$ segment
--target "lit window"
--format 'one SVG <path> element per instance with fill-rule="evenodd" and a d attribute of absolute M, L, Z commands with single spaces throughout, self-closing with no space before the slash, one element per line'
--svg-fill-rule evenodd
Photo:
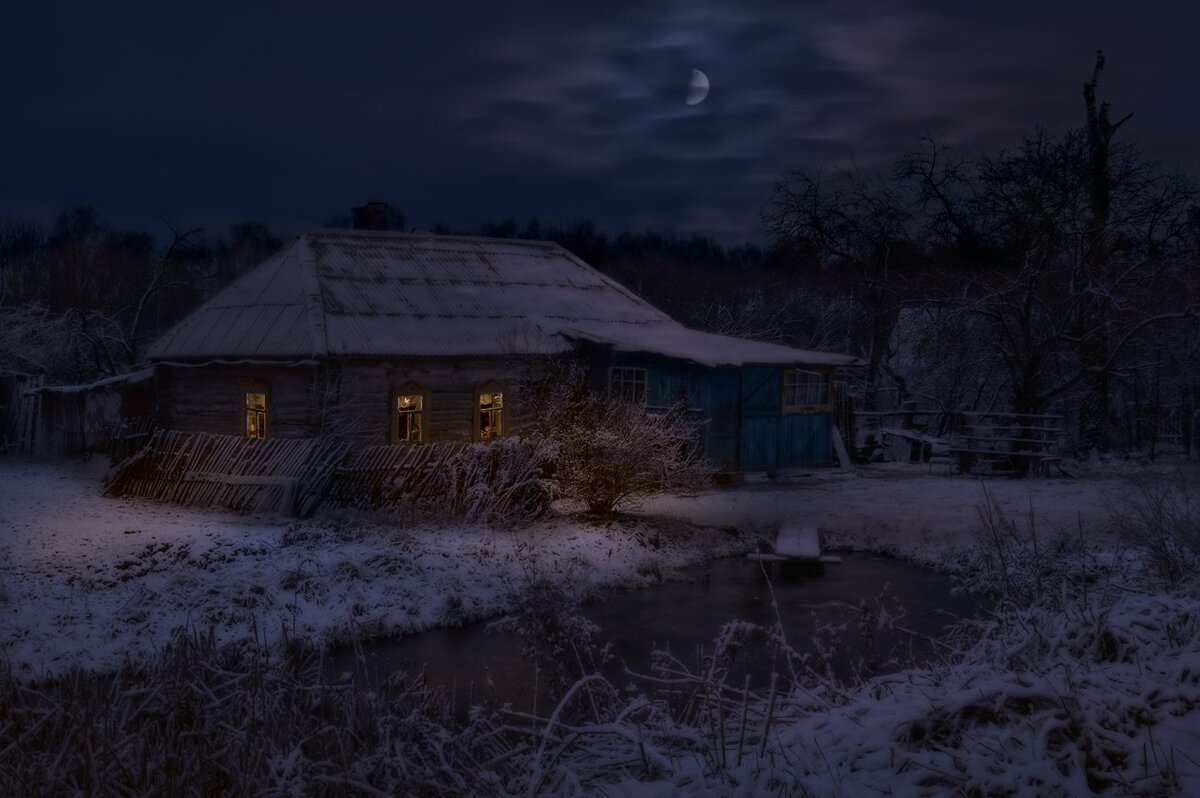
<path fill-rule="evenodd" d="M 500 437 L 503 433 L 503 393 L 497 390 L 485 389 L 478 393 L 478 411 L 477 424 L 478 440 L 485 441 Z"/>
<path fill-rule="evenodd" d="M 647 373 L 646 369 L 636 368 L 612 367 L 609 371 L 609 396 L 634 403 L 644 404 L 646 400 L 646 389 Z"/>
<path fill-rule="evenodd" d="M 421 442 L 423 438 L 423 396 L 419 394 L 398 394 L 395 398 L 394 412 L 395 416 L 395 441 Z"/>
<path fill-rule="evenodd" d="M 247 438 L 265 439 L 267 435 L 267 394 L 263 392 L 245 392 L 245 430 Z"/>
<path fill-rule="evenodd" d="M 783 404 L 785 410 L 793 410 L 827 405 L 829 401 L 829 383 L 828 376 L 821 373 L 792 369 L 784 372 L 784 393 Z"/>

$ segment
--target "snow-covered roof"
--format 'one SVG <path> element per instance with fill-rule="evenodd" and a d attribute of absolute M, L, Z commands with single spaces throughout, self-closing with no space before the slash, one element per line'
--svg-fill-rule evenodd
<path fill-rule="evenodd" d="M 316 230 L 307 232 L 214 297 L 160 338 L 148 352 L 152 361 L 221 358 L 282 358 L 476 356 L 564 352 L 578 339 L 713 365 L 750 363 L 839 365 L 853 362 L 852 357 L 807 351 L 692 331 L 552 242 L 443 236 L 355 230 Z"/>
<path fill-rule="evenodd" d="M 689 361 L 708 366 L 735 365 L 811 365 L 844 366 L 858 362 L 853 356 L 807 350 L 693 330 L 677 323 L 656 330 L 651 340 L 638 335 L 626 335 L 624 330 L 607 330 L 608 335 L 596 335 L 585 331 L 565 328 L 559 333 L 568 338 L 610 345 L 617 351 L 650 353 Z"/>

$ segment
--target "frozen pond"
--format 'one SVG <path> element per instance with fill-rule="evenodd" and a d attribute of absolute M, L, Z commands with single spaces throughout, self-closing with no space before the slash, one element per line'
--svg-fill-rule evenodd
<path fill-rule="evenodd" d="M 794 563 L 761 563 L 740 558 L 719 560 L 685 570 L 686 579 L 632 591 L 611 591 L 582 607 L 583 614 L 599 627 L 596 641 L 610 643 L 612 658 L 604 670 L 619 685 L 623 668 L 648 674 L 653 648 L 667 649 L 693 670 L 729 621 L 738 620 L 769 627 L 780 618 L 789 644 L 823 672 L 827 661 L 836 678 L 846 678 L 862 667 L 875 674 L 897 668 L 895 653 L 905 662 L 927 660 L 935 648 L 930 639 L 942 635 L 949 624 L 976 611 L 974 600 L 953 594 L 951 578 L 882 557 L 846 554 L 840 563 L 815 569 Z M 376 681 L 400 669 L 414 675 L 423 670 L 429 682 L 451 691 L 457 711 L 488 699 L 511 702 L 515 709 L 527 711 L 534 708 L 535 667 L 516 634 L 498 632 L 484 622 L 465 627 L 433 630 L 400 640 L 376 642 L 363 647 L 366 678 Z M 749 673 L 753 686 L 765 686 L 773 669 L 786 675 L 788 668 L 761 636 L 755 636 L 731 665 L 737 685 Z M 355 669 L 354 654 L 343 650 L 332 655 L 329 669 L 335 674 Z M 544 711 L 550 698 L 539 688 L 537 708 Z M 772 604 L 772 590 L 778 605 L 778 615 Z"/>

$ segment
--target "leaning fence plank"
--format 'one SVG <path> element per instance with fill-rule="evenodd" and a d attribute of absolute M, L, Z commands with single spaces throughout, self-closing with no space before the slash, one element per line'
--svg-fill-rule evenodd
<path fill-rule="evenodd" d="M 456 514 L 488 515 L 512 506 L 513 498 L 505 494 L 516 486 L 536 484 L 540 460 L 531 464 L 514 479 L 497 471 L 491 448 L 479 449 L 460 442 L 360 446 L 325 438 L 250 440 L 235 436 L 157 430 L 148 436 L 147 444 L 118 465 L 106 489 L 107 495 L 140 497 L 192 506 L 220 506 L 241 512 L 274 510 L 308 516 L 326 503 L 373 509 L 388 507 L 403 510 L 429 509 Z M 466 489 L 481 479 L 490 484 L 499 479 L 500 483 L 479 494 Z"/>

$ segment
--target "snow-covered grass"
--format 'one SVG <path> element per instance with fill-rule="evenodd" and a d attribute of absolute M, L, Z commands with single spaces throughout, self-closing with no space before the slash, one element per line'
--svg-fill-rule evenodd
<path fill-rule="evenodd" d="M 922 465 L 876 464 L 850 472 L 832 469 L 816 470 L 778 482 L 760 481 L 732 490 L 713 491 L 693 497 L 658 496 L 643 502 L 641 514 L 677 518 L 700 524 L 772 531 L 789 518 L 817 525 L 826 548 L 890 554 L 924 566 L 953 570 L 961 566 L 962 557 L 977 550 L 975 534 L 981 525 L 980 510 L 990 504 L 1011 518 L 1026 519 L 1032 514 L 1043 532 L 1076 531 L 1082 526 L 1095 546 L 1115 544 L 1113 519 L 1135 494 L 1135 481 L 1176 475 L 1200 484 L 1200 463 L 1183 461 L 1148 465 L 1128 462 L 1080 472 L 1077 478 L 983 479 L 929 472 Z"/>
<path fill-rule="evenodd" d="M 0 458 L 0 584 L 11 598 L 0 602 L 0 653 L 18 674 L 43 677 L 73 666 L 108 670 L 127 658 L 144 658 L 160 650 L 177 629 L 212 631 L 219 642 L 311 638 L 320 645 L 406 633 L 481 619 L 504 612 L 531 575 L 559 581 L 578 596 L 605 587 L 650 585 L 691 562 L 743 552 L 754 543 L 744 536 L 669 520 L 625 519 L 598 526 L 566 516 L 520 529 L 473 527 L 395 528 L 351 514 L 299 522 L 99 497 L 101 470 L 92 464 L 31 462 Z"/>
<path fill-rule="evenodd" d="M 989 591 L 993 611 L 961 628 L 943 661 L 847 686 L 811 678 L 784 695 L 741 698 L 731 686 L 700 675 L 673 673 L 679 685 L 689 680 L 711 711 L 696 713 L 686 732 L 660 736 L 661 776 L 626 778 L 608 794 L 638 796 L 787 794 L 792 795 L 1200 795 L 1200 578 L 1194 569 L 1185 577 L 1119 523 L 1106 535 L 1093 537 L 1085 525 L 1070 529 L 1040 528 L 1037 514 L 1012 518 L 994 498 L 982 508 L 974 536 L 975 557 L 959 557 L 957 565 L 970 584 Z M 1161 506 L 1164 495 L 1177 507 L 1194 491 L 1194 470 L 1150 475 L 1154 490 L 1134 493 L 1131 508 L 1158 539 L 1193 535 L 1195 519 L 1166 513 L 1146 523 L 1146 509 Z"/>
<path fill-rule="evenodd" d="M 782 483 L 756 484 L 686 496 L 656 496 L 643 503 L 639 517 L 596 527 L 566 515 L 519 530 L 474 527 L 394 528 L 351 516 L 300 522 L 98 497 L 103 465 L 1 459 L 0 477 L 0 651 L 19 674 L 50 674 L 70 665 L 103 668 L 159 650 L 176 628 L 214 629 L 221 642 L 287 633 L 326 644 L 358 638 L 400 634 L 502 614 L 530 570 L 584 593 L 608 585 L 647 585 L 689 562 L 746 551 L 755 532 L 770 537 L 785 518 L 801 518 L 819 525 L 828 546 L 892 553 L 923 564 L 946 568 L 977 552 L 973 535 L 985 495 L 1010 517 L 1025 518 L 1032 510 L 1044 530 L 1084 528 L 1097 541 L 1127 491 L 1129 476 L 1108 468 L 1096 476 L 1077 479 L 979 480 L 930 474 L 918 467 L 874 467 L 855 474 L 826 469 Z M 742 529 L 740 536 L 712 528 Z"/>
<path fill-rule="evenodd" d="M 117 784 L 129 794 L 160 794 L 188 775 L 233 791 L 320 794 L 631 795 L 1200 795 L 1200 581 L 1160 557 L 1192 556 L 1173 542 L 1191 530 L 1195 465 L 1131 473 L 1110 469 L 1078 479 L 975 481 L 899 468 L 817 473 L 794 481 L 647 501 L 639 519 L 593 528 L 565 517 L 517 532 L 474 529 L 395 530 L 347 517 L 298 524 L 95 499 L 96 474 L 79 467 L 3 463 L 0 484 L 4 643 L 9 661 L 28 669 L 14 677 L 1 673 L 0 788 L 50 773 L 63 792 Z M 784 518 L 814 520 L 835 545 L 883 550 L 957 571 L 975 589 L 989 591 L 993 612 L 944 642 L 945 660 L 853 684 L 833 683 L 796 655 L 786 660 L 800 675 L 759 694 L 730 683 L 719 652 L 696 672 L 665 656 L 655 673 L 610 684 L 595 672 L 585 675 L 546 718 L 476 712 L 466 724 L 448 721 L 444 705 L 422 689 L 327 684 L 305 652 L 308 644 L 480 617 L 510 608 L 525 583 L 568 598 L 602 584 L 647 583 L 687 561 L 736 551 L 752 541 L 711 527 L 773 531 Z M 166 652 L 114 677 L 86 675 L 30 687 L 29 673 L 59 673 L 69 664 L 110 665 L 124 654 L 158 650 Z M 1184 513 L 1115 512 L 1164 495 Z M 756 633 L 786 650 L 781 626 Z M 167 642 L 181 621 L 196 631 Z M 745 624 L 730 627 L 727 642 L 743 638 Z"/>

